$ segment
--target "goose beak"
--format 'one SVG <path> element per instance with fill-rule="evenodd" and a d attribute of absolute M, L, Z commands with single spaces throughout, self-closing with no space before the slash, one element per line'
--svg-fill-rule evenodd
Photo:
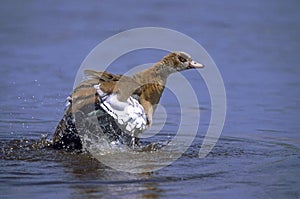
<path fill-rule="evenodd" d="M 204 68 L 204 65 L 192 60 L 192 61 L 189 62 L 189 68 Z"/>

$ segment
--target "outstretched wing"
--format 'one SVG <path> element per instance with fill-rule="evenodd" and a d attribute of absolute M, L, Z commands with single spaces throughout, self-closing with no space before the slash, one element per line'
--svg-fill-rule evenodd
<path fill-rule="evenodd" d="M 76 88 L 72 94 L 72 112 L 80 110 L 87 114 L 91 113 L 95 110 L 95 106 L 99 106 L 106 112 L 116 120 L 126 130 L 130 132 L 135 132 L 137 129 L 139 132 L 146 129 L 147 121 L 144 108 L 139 102 L 133 95 L 139 97 L 140 93 L 140 85 L 134 80 L 130 77 L 122 75 L 116 75 L 106 72 L 99 72 L 91 70 L 86 70 L 85 73 L 89 78 L 89 79 L 83 82 Z"/>
<path fill-rule="evenodd" d="M 145 130 L 147 122 L 145 112 L 143 106 L 137 100 L 132 97 L 133 94 L 139 96 L 141 92 L 140 91 L 140 84 L 136 82 L 133 78 L 127 76 L 121 75 L 116 75 L 106 72 L 98 72 L 91 70 L 85 70 L 85 74 L 89 77 L 92 82 L 95 78 L 99 82 L 93 87 L 96 89 L 100 106 L 121 125 L 124 126 L 125 130 L 132 132 L 138 130 L 139 132 Z"/>
<path fill-rule="evenodd" d="M 99 72 L 91 70 L 84 70 L 85 73 L 90 79 L 86 81 L 90 81 L 91 83 L 95 83 L 95 80 L 98 80 L 98 84 L 100 85 L 100 89 L 104 92 L 108 94 L 112 94 L 114 93 L 118 95 L 118 99 L 121 101 L 126 101 L 132 94 L 140 95 L 141 91 L 141 85 L 138 83 L 132 78 L 128 76 L 122 75 L 116 75 L 109 73 L 105 71 L 103 72 Z"/>

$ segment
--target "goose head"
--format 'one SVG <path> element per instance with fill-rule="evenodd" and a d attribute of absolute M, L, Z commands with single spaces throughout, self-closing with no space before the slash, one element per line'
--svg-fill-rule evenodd
<path fill-rule="evenodd" d="M 191 56 L 188 53 L 179 51 L 180 52 L 172 52 L 166 56 L 161 60 L 162 66 L 163 64 L 164 69 L 170 71 L 171 73 L 176 72 L 182 71 L 190 69 L 196 69 L 203 68 L 204 66 L 204 65 L 193 60 Z"/>

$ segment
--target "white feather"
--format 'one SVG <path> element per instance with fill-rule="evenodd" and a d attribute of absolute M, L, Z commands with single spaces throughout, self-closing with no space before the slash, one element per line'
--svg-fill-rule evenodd
<path fill-rule="evenodd" d="M 65 110 L 66 110 L 71 106 L 72 102 L 72 97 L 70 96 L 68 96 L 65 101 Z"/>
<path fill-rule="evenodd" d="M 121 125 L 125 126 L 125 129 L 133 134 L 137 131 L 143 131 L 146 129 L 147 125 L 147 121 L 145 112 L 143 107 L 137 100 L 130 96 L 125 102 L 118 100 L 118 95 L 116 94 L 112 94 L 108 95 L 102 91 L 101 92 L 100 85 L 97 85 L 93 87 L 95 87 L 99 96 L 100 97 L 102 102 L 100 105 L 107 113 L 117 120 L 117 122 Z"/>

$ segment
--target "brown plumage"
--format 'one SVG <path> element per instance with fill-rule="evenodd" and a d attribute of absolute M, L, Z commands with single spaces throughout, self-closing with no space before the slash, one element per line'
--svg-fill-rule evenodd
<path fill-rule="evenodd" d="M 57 127 L 54 137 L 53 142 L 58 142 L 58 140 L 62 138 L 68 125 L 64 125 L 64 121 L 67 121 L 66 117 L 69 117 L 78 111 L 82 111 L 86 114 L 93 111 L 97 102 L 99 105 L 99 97 L 95 85 L 99 85 L 100 90 L 106 95 L 117 94 L 117 97 L 120 102 L 126 102 L 130 96 L 135 96 L 140 104 L 143 108 L 147 119 L 147 126 L 151 125 L 153 114 L 164 90 L 168 76 L 173 73 L 193 68 L 200 68 L 204 67 L 203 65 L 195 62 L 191 58 L 187 53 L 181 52 L 173 52 L 164 57 L 161 61 L 156 63 L 153 67 L 150 68 L 135 74 L 131 77 L 122 75 L 116 75 L 105 71 L 103 72 L 99 72 L 91 70 L 85 70 L 85 74 L 89 79 L 83 82 L 75 88 L 71 95 L 71 105 L 67 109 L 64 117 Z"/>

